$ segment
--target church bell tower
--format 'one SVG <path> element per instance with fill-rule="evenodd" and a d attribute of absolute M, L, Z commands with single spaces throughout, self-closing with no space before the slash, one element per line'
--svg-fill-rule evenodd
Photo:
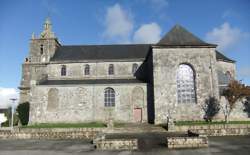
<path fill-rule="evenodd" d="M 31 96 L 31 92 L 32 86 L 34 86 L 40 82 L 40 81 L 48 79 L 47 78 L 47 65 L 50 61 L 50 60 L 53 56 L 58 46 L 60 46 L 60 45 L 55 35 L 52 31 L 52 26 L 51 22 L 49 18 L 47 18 L 44 24 L 43 31 L 37 38 L 33 32 L 32 37 L 30 41 L 30 46 L 29 55 L 25 60 L 25 61 L 22 65 L 22 75 L 21 82 L 19 87 L 20 91 L 20 97 L 19 102 L 22 103 L 26 102 L 30 102 Z"/>
<path fill-rule="evenodd" d="M 49 18 L 48 17 L 45 21 L 43 28 L 43 30 L 38 38 L 36 38 L 33 32 L 30 44 L 30 47 L 29 62 L 38 63 L 47 63 L 49 62 L 51 57 L 53 57 L 54 54 L 57 47 L 60 46 L 60 45 L 54 33 L 53 31 L 52 33 L 52 26 L 51 22 Z"/>

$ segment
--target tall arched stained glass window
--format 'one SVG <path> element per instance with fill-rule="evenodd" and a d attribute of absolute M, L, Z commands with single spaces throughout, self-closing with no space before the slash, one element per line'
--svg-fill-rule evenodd
<path fill-rule="evenodd" d="M 188 65 L 186 64 L 180 64 L 177 73 L 177 97 L 178 103 L 196 103 L 196 99 L 195 84 L 195 78 L 193 69 Z"/>

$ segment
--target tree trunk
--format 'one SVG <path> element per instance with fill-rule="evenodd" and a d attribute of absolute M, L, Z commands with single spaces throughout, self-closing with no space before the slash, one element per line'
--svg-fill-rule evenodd
<path fill-rule="evenodd" d="M 229 123 L 229 114 L 226 114 L 225 117 L 225 122 L 228 123 Z"/>

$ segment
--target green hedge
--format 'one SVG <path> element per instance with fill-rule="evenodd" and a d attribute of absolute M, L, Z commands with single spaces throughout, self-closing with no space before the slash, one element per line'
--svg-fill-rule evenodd
<path fill-rule="evenodd" d="M 18 116 L 20 121 L 22 125 L 27 125 L 29 120 L 29 112 L 30 106 L 29 102 L 25 102 L 20 104 L 19 104 L 17 108 Z"/>

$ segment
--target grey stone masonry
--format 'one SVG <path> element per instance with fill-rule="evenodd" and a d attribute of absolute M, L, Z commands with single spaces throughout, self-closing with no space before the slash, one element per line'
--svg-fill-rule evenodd
<path fill-rule="evenodd" d="M 216 125 L 192 125 L 188 126 L 188 125 L 179 126 L 175 126 L 175 131 L 178 132 L 184 132 L 188 130 L 192 131 L 192 132 L 204 135 L 213 136 L 224 136 L 241 135 L 249 135 L 250 133 L 250 125 L 248 124 L 225 124 L 219 125 L 220 124 Z"/>
<path fill-rule="evenodd" d="M 167 137 L 167 147 L 171 149 L 184 148 L 195 148 L 208 147 L 208 138 L 205 136 L 200 136 L 198 137 Z"/>
<path fill-rule="evenodd" d="M 95 144 L 96 148 L 99 150 L 137 150 L 138 148 L 138 140 L 136 139 L 105 139 L 103 140 L 97 141 Z"/>
<path fill-rule="evenodd" d="M 24 129 L 19 129 L 12 131 L 0 131 L 0 139 L 93 139 L 97 135 L 104 129 L 102 128 L 41 128 L 39 129 L 33 128 L 28 129 L 30 128 Z"/>
<path fill-rule="evenodd" d="M 166 123 L 166 116 L 168 110 L 172 111 L 172 118 L 175 118 L 175 120 L 203 120 L 203 112 L 200 106 L 205 103 L 205 100 L 212 96 L 219 98 L 218 89 L 218 80 L 216 71 L 216 67 L 215 48 L 200 48 L 196 47 L 184 48 L 157 48 L 153 48 L 153 62 L 154 92 L 155 114 L 155 123 Z M 178 104 L 177 99 L 177 83 L 176 79 L 177 75 L 177 70 L 180 64 L 187 64 L 193 68 L 194 74 L 195 83 L 196 99 L 196 103 Z"/>
<path fill-rule="evenodd" d="M 135 122 L 133 115 L 133 108 L 142 108 L 142 122 L 147 122 L 147 115 L 146 94 L 147 90 L 146 88 L 146 84 L 142 83 L 143 84 L 114 84 L 110 85 L 106 84 L 102 85 L 88 85 L 50 86 L 37 86 L 32 88 L 32 95 L 33 97 L 30 103 L 30 117 L 29 122 L 30 124 L 39 123 L 57 123 L 59 122 L 64 123 L 66 122 L 71 123 L 99 121 L 103 122 L 107 122 L 110 117 L 119 122 Z M 104 100 L 104 90 L 109 87 L 112 87 L 116 93 L 115 96 L 115 107 L 105 107 Z M 50 90 L 54 90 L 58 93 L 49 97 Z"/>

